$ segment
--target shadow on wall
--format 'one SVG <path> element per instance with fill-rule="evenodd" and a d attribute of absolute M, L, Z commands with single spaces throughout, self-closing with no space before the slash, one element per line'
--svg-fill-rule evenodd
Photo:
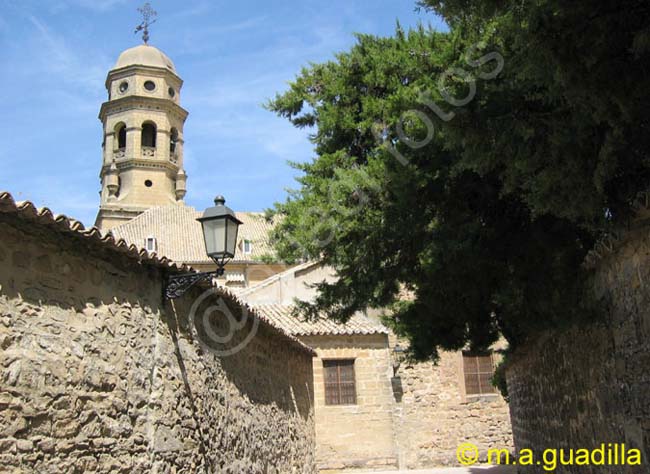
<path fill-rule="evenodd" d="M 232 299 L 216 294 L 213 288 L 194 288 L 183 297 L 170 303 L 168 313 L 174 316 L 170 328 L 178 331 L 190 340 L 199 344 L 204 354 L 220 366 L 234 385 L 253 402 L 260 404 L 274 405 L 285 411 L 296 412 L 305 419 L 310 417 L 312 410 L 313 377 L 311 371 L 311 357 L 301 347 L 287 339 Z M 300 364 L 307 357 L 309 364 Z"/>
<path fill-rule="evenodd" d="M 6 254 L 0 267 L 0 282 L 2 293 L 11 299 L 19 298 L 35 308 L 54 307 L 85 316 L 87 324 L 98 326 L 97 330 L 113 333 L 119 328 L 112 327 L 113 318 L 107 316 L 98 321 L 99 308 L 122 306 L 145 309 L 164 322 L 174 343 L 180 370 L 183 371 L 183 358 L 191 344 L 199 342 L 206 356 L 211 350 L 217 354 L 210 357 L 211 362 L 222 369 L 230 382 L 252 401 L 263 404 L 276 404 L 280 409 L 291 412 L 297 411 L 306 420 L 310 415 L 313 378 L 298 363 L 295 367 L 291 360 L 309 358 L 302 350 L 250 314 L 242 313 L 242 309 L 233 299 L 215 294 L 201 300 L 207 289 L 195 288 L 183 297 L 171 302 L 163 302 L 162 291 L 163 271 L 151 265 L 139 265 L 127 256 L 105 250 L 98 252 L 95 243 L 74 235 L 62 236 L 46 233 L 34 235 L 34 228 L 21 221 L 9 220 L 4 215 L 0 215 L 5 250 L 15 246 L 18 250 L 9 253 L 1 249 L 1 253 Z M 195 310 L 194 329 L 190 328 L 190 310 Z M 217 338 L 217 347 L 209 347 Z M 179 345 L 179 337 L 187 343 Z M 198 300 L 201 304 L 192 308 Z M 186 379 L 184 385 L 190 389 Z"/>
<path fill-rule="evenodd" d="M 395 376 L 391 378 L 391 383 L 392 391 L 394 399 L 397 403 L 401 403 L 403 396 L 404 392 L 403 388 L 402 379 L 400 376 Z"/>
<path fill-rule="evenodd" d="M 170 304 L 162 300 L 163 269 L 133 259 L 76 234 L 62 234 L 49 227 L 28 223 L 0 213 L 0 319 L 6 330 L 0 334 L 0 348 L 4 357 L 0 372 L 1 392 L 18 401 L 0 412 L 0 426 L 14 448 L 17 439 L 35 451 L 51 453 L 57 459 L 33 461 L 57 466 L 57 472 L 95 472 L 79 458 L 84 452 L 106 453 L 116 443 L 133 452 L 133 472 L 149 472 L 154 461 L 171 465 L 222 466 L 246 465 L 247 472 L 256 472 L 271 461 L 289 472 L 300 465 L 309 473 L 313 458 L 311 353 L 262 323 L 246 346 L 229 356 L 219 357 L 199 344 L 189 324 L 189 312 L 193 302 L 204 290 L 198 288 Z M 226 295 L 206 298 L 207 308 L 223 302 L 236 317 L 242 313 L 238 304 Z M 217 335 L 228 329 L 226 319 L 215 312 L 209 326 Z M 252 332 L 252 317 L 230 343 L 236 345 Z M 79 440 L 79 451 L 62 451 L 71 439 Z M 9 460 L 17 465 L 24 461 L 19 453 Z"/>

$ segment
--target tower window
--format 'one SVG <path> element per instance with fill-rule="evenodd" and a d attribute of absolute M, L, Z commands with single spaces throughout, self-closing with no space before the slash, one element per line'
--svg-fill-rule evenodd
<path fill-rule="evenodd" d="M 129 85 L 127 81 L 123 81 L 119 86 L 119 90 L 121 93 L 125 93 L 128 89 Z"/>
<path fill-rule="evenodd" d="M 145 123 L 142 127 L 142 147 L 156 147 L 156 128 L 154 124 L 150 123 Z"/>
<path fill-rule="evenodd" d="M 157 251 L 157 240 L 155 237 L 151 236 L 145 239 L 145 249 L 149 252 L 153 252 Z"/>
<path fill-rule="evenodd" d="M 169 95 L 172 99 L 175 95 L 175 90 L 171 87 L 169 87 L 168 92 Z"/>
<path fill-rule="evenodd" d="M 145 184 L 146 187 L 152 187 L 153 184 L 151 180 L 145 180 L 144 184 Z"/>
<path fill-rule="evenodd" d="M 126 147 L 126 127 L 124 124 L 120 125 L 117 131 L 117 135 L 118 149 L 122 149 Z"/>
<path fill-rule="evenodd" d="M 149 80 L 147 81 L 145 81 L 144 86 L 145 89 L 150 92 L 155 90 L 156 86 L 154 82 Z"/>

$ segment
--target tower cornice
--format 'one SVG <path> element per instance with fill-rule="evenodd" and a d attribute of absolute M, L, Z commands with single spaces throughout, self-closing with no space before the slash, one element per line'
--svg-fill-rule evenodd
<path fill-rule="evenodd" d="M 168 171 L 170 176 L 175 176 L 179 170 L 179 166 L 168 161 L 162 160 L 127 159 L 123 159 L 115 162 L 116 168 L 120 171 L 132 168 L 148 168 L 163 169 Z M 100 179 L 110 170 L 111 165 L 103 165 L 100 171 Z"/>
<path fill-rule="evenodd" d="M 148 97 L 137 95 L 133 95 L 107 101 L 102 104 L 98 117 L 103 123 L 107 114 L 118 111 L 121 109 L 132 109 L 159 110 L 163 110 L 170 113 L 175 114 L 184 121 L 190 113 L 179 105 L 167 99 Z"/>

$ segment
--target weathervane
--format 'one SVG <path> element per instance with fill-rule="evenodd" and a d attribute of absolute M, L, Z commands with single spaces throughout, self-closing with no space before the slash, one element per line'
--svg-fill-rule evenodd
<path fill-rule="evenodd" d="M 137 26 L 134 33 L 139 33 L 137 32 L 143 31 L 143 40 L 146 45 L 149 40 L 149 26 L 156 22 L 157 13 L 151 6 L 149 2 L 147 2 L 141 7 L 137 10 L 142 14 L 143 20 L 141 24 Z"/>

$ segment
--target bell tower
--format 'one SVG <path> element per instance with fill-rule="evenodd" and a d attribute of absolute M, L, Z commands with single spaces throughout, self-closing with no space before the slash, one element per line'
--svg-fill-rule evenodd
<path fill-rule="evenodd" d="M 99 210 L 95 225 L 102 230 L 106 231 L 133 218 L 151 207 L 181 203 L 186 193 L 186 176 L 183 166 L 183 125 L 189 113 L 180 106 L 182 79 L 177 75 L 174 64 L 163 52 L 147 44 L 148 34 L 145 23 L 145 43 L 122 52 L 114 67 L 109 71 L 106 82 L 108 100 L 102 104 L 99 117 L 103 125 L 103 157 L 100 175 L 101 185 Z"/>

